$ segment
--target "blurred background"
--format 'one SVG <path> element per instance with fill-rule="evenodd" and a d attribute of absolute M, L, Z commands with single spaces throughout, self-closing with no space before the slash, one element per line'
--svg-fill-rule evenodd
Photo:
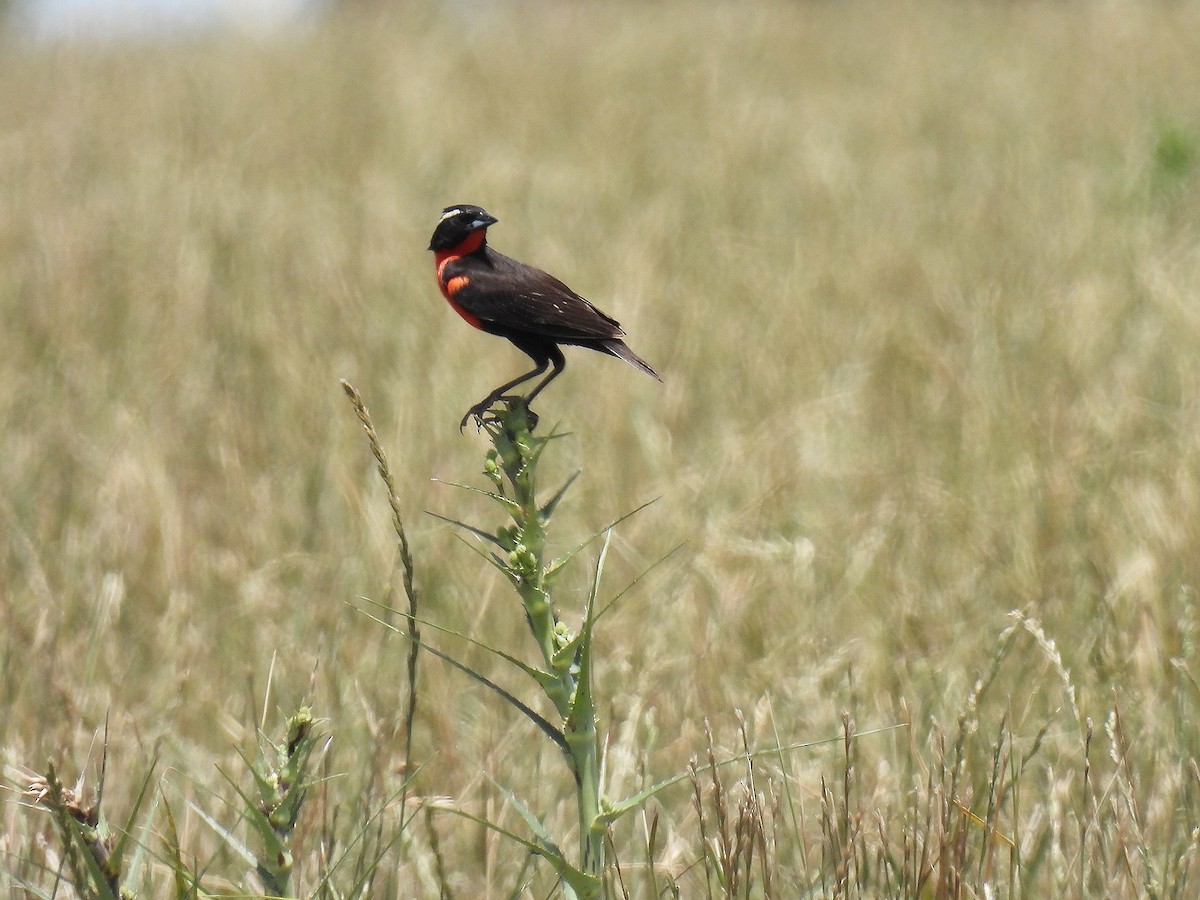
<path fill-rule="evenodd" d="M 1197 660 L 1200 539 L 1200 5 L 1184 4 L 445 2 L 441 3 L 8 0 L 0 46 L 0 718 L 5 763 L 85 769 L 108 719 L 110 803 L 122 810 L 157 751 L 168 801 L 226 787 L 214 773 L 239 767 L 234 751 L 308 698 L 335 738 L 329 770 L 349 773 L 326 800 L 352 820 L 397 779 L 406 646 L 349 604 L 391 596 L 395 550 L 387 503 L 340 377 L 361 389 L 393 463 L 428 618 L 516 654 L 532 649 L 508 587 L 426 509 L 494 528 L 491 509 L 434 479 L 479 485 L 485 439 L 456 425 L 468 405 L 528 364 L 508 343 L 468 329 L 438 294 L 427 243 L 443 206 L 477 202 L 500 219 L 489 235 L 495 248 L 554 273 L 623 323 L 630 346 L 663 374 L 662 386 L 613 359 L 568 349 L 568 370 L 538 400 L 543 423 L 570 433 L 546 460 L 546 484 L 585 470 L 554 522 L 563 549 L 651 497 L 660 501 L 621 526 L 607 564 L 610 595 L 682 543 L 602 624 L 601 670 L 614 797 L 681 770 L 705 745 L 705 717 L 725 750 L 739 750 L 737 709 L 756 747 L 838 737 L 843 726 L 904 728 L 855 742 L 853 803 L 863 857 L 908 860 L 906 841 L 938 822 L 975 886 L 1045 896 L 1137 896 L 1149 885 L 1186 897 L 1200 819 Z M 425 657 L 415 738 L 423 768 L 418 790 L 505 813 L 481 770 L 494 774 L 567 830 L 556 752 L 499 702 Z M 839 876 L 821 815 L 849 763 L 839 743 L 795 754 L 763 776 L 780 808 L 800 804 L 771 850 L 785 897 Z M 438 824 L 454 890 L 515 879 L 523 853 L 451 820 Z M 685 787 L 656 801 L 665 836 L 660 862 L 695 897 L 703 881 L 694 809 Z M 393 859 L 397 896 L 440 895 L 424 832 Z M 32 865 L 43 820 L 11 803 L 3 811 L 8 868 Z M 519 681 L 487 655 L 448 638 L 444 645 L 511 687 Z M 567 610 L 583 603 L 591 557 L 559 585 Z M 614 835 L 619 858 L 638 857 L 639 833 L 632 823 Z M 212 837 L 192 819 L 183 830 L 198 854 Z"/>
<path fill-rule="evenodd" d="M 7 14 L 10 26 L 22 36 L 43 40 L 89 40 L 154 36 L 158 38 L 190 36 L 227 29 L 252 29 L 267 31 L 304 24 L 317 25 L 334 6 L 334 0 L 183 0 L 6 0 L 0 6 Z"/>

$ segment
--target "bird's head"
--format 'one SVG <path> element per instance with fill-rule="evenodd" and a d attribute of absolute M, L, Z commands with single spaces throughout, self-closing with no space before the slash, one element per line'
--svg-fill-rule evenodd
<path fill-rule="evenodd" d="M 479 233 L 479 245 L 484 241 L 487 227 L 499 221 L 480 207 L 467 204 L 459 204 L 445 208 L 433 233 L 429 249 L 436 252 L 450 250 L 458 247 L 474 235 Z"/>

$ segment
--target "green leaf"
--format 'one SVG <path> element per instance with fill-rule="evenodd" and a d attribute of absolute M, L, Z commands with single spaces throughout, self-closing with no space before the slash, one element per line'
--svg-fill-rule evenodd
<path fill-rule="evenodd" d="M 451 518 L 432 511 L 426 510 L 426 514 L 456 526 L 473 534 L 481 539 L 496 545 L 502 547 L 501 543 L 494 535 L 456 519 Z"/>
<path fill-rule="evenodd" d="M 644 578 L 660 565 L 669 559 L 685 546 L 687 542 L 682 542 L 657 560 L 644 570 L 602 607 L 596 616 L 597 621 L 606 614 L 631 590 Z"/>
<path fill-rule="evenodd" d="M 456 637 L 504 660 L 531 678 L 546 692 L 558 687 L 558 678 L 553 674 L 530 665 L 506 652 L 454 630 L 420 617 L 415 617 L 414 621 L 424 627 Z M 395 625 L 385 622 L 365 611 L 352 606 L 356 610 L 396 634 L 412 640 L 411 635 Z M 399 616 L 408 618 L 407 614 L 361 595 L 359 599 Z"/>
<path fill-rule="evenodd" d="M 147 796 L 153 773 L 158 761 L 156 756 L 147 771 L 138 795 L 117 841 L 110 855 L 110 863 L 116 871 L 126 871 L 128 879 L 132 884 L 137 882 L 145 849 L 145 842 L 137 842 L 133 860 L 128 867 L 122 867 L 122 859 L 130 837 L 134 830 L 135 822 L 142 804 Z M 143 834 L 149 833 L 154 811 L 157 805 L 157 793 L 141 830 Z"/>
<path fill-rule="evenodd" d="M 551 563 L 546 569 L 544 580 L 548 581 L 568 562 L 600 536 L 610 531 L 618 525 L 655 503 L 660 498 L 655 498 L 644 503 L 614 520 L 608 525 L 596 531 L 569 552 Z"/>
<path fill-rule="evenodd" d="M 258 866 L 258 860 L 254 853 L 231 832 L 194 802 L 190 800 L 186 800 L 188 806 L 211 828 L 218 834 L 229 848 L 251 866 Z"/>
<path fill-rule="evenodd" d="M 463 672 L 494 692 L 528 718 L 569 757 L 569 751 L 561 731 L 510 693 L 481 674 L 458 660 L 407 633 L 403 632 L 363 610 L 358 610 L 369 618 L 417 643 L 425 650 Z M 544 673 L 532 670 L 540 678 Z"/>
<path fill-rule="evenodd" d="M 270 859 L 276 859 L 288 849 L 283 845 L 266 815 L 255 801 L 244 791 L 238 783 L 218 766 L 218 770 L 242 800 L 245 812 L 243 818 L 248 821 L 258 833 L 264 844 L 264 855 Z M 261 787 L 265 783 L 261 775 L 240 749 L 237 749 L 238 754 L 250 769 L 255 780 Z"/>
<path fill-rule="evenodd" d="M 258 790 L 262 802 L 273 802 L 278 799 L 275 786 L 261 770 L 259 766 L 252 762 L 240 748 L 234 749 L 250 771 Z M 247 806 L 256 810 L 258 806 L 241 789 L 233 779 L 225 776 Z M 278 753 L 278 749 L 267 739 L 267 743 Z"/>
<path fill-rule="evenodd" d="M 539 511 L 539 518 L 543 524 L 548 521 L 554 511 L 566 492 L 582 473 L 581 469 L 570 476 L 560 489 L 555 493 L 553 497 L 542 506 Z"/>
<path fill-rule="evenodd" d="M 423 648 L 471 677 L 495 693 L 527 717 L 565 753 L 569 755 L 569 750 L 561 731 L 510 693 L 475 670 L 444 653 L 422 642 Z"/>
<path fill-rule="evenodd" d="M 88 876 L 91 879 L 97 900 L 122 900 L 114 892 L 109 883 L 109 872 L 106 872 L 89 848 L 89 836 L 82 825 L 70 814 L 64 814 L 60 819 L 65 822 L 70 832 L 70 840 L 74 846 L 73 850 L 82 861 Z M 86 890 L 84 886 L 76 886 L 82 891 Z"/>
<path fill-rule="evenodd" d="M 485 772 L 484 775 L 526 822 L 544 848 L 561 857 L 563 856 L 561 849 L 557 846 L 539 819 L 517 798 L 513 792 L 499 783 L 489 774 Z"/>
<path fill-rule="evenodd" d="M 528 840 L 485 819 L 455 807 L 437 807 L 483 826 L 523 846 L 549 863 L 561 879 L 581 898 L 597 898 L 601 896 L 602 881 L 599 877 L 586 873 L 573 866 L 560 854 L 556 854 L 548 849 Z"/>
<path fill-rule="evenodd" d="M 598 818 L 599 823 L 607 826 L 625 814 L 637 808 L 648 799 L 668 788 L 688 778 L 690 774 L 685 772 L 674 775 L 614 804 L 607 804 L 605 810 Z M 743 753 L 717 762 L 715 768 L 756 759 L 843 741 L 845 735 L 839 735 L 834 737 L 761 750 L 750 753 Z M 856 739 L 908 727 L 903 723 L 855 733 L 852 737 Z M 714 768 L 712 764 L 695 767 L 697 772 L 707 772 Z"/>
<path fill-rule="evenodd" d="M 627 813 L 638 808 L 647 800 L 664 790 L 688 778 L 689 773 L 679 773 L 655 784 L 614 804 L 607 804 L 604 810 L 598 818 L 600 822 L 606 827 Z M 745 756 L 738 756 L 737 760 L 744 760 Z M 707 767 L 697 769 L 697 771 L 705 771 Z"/>
<path fill-rule="evenodd" d="M 164 796 L 163 806 L 165 810 L 167 823 L 166 835 L 162 839 L 168 855 L 168 862 L 173 874 L 176 900 L 185 900 L 197 896 L 199 887 L 198 881 L 183 861 L 177 826 L 172 809 Z"/>
<path fill-rule="evenodd" d="M 518 580 L 516 575 L 501 556 L 494 553 L 486 553 L 477 546 L 467 541 L 460 535 L 456 534 L 455 537 L 465 546 L 499 571 L 515 585 Z M 496 543 L 504 549 L 497 539 Z"/>
<path fill-rule="evenodd" d="M 521 511 L 520 505 L 511 499 L 500 494 L 473 486 L 461 483 L 441 480 L 437 478 L 432 478 L 435 483 L 458 488 L 486 497 L 500 504 L 511 514 L 515 516 Z"/>
<path fill-rule="evenodd" d="M 579 670 L 577 678 L 578 682 L 570 714 L 570 721 L 578 723 L 590 723 L 590 732 L 595 733 L 595 710 L 592 692 L 592 639 L 595 619 L 594 614 L 595 604 L 612 536 L 611 528 L 605 534 L 605 539 L 595 565 L 591 588 L 584 612 L 585 617 L 578 636 L 579 649 L 577 660 Z"/>

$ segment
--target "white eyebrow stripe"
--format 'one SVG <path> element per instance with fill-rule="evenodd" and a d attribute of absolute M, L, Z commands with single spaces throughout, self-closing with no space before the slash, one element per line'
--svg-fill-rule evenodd
<path fill-rule="evenodd" d="M 465 211 L 462 208 L 456 207 L 445 211 L 441 217 L 440 216 L 439 222 L 444 221 L 447 219 L 460 214 Z"/>

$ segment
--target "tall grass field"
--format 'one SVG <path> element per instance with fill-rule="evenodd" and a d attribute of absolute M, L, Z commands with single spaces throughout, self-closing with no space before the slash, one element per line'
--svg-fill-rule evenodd
<path fill-rule="evenodd" d="M 634 898 L 1190 898 L 1200 890 L 1200 9 L 1194 4 L 528 2 L 352 4 L 305 30 L 73 44 L 0 39 L 0 889 L 7 897 Z M 468 406 L 530 365 L 509 343 L 468 328 L 439 295 L 427 244 L 443 206 L 477 203 L 496 216 L 492 246 L 553 273 L 617 319 L 663 385 L 614 359 L 568 347 L 568 370 L 536 399 L 539 503 L 582 469 L 545 524 L 545 551 L 509 529 L 492 431 L 457 425 Z M 551 580 L 555 616 L 533 641 L 529 579 L 594 536 Z M 574 680 L 591 686 L 598 753 L 582 764 L 561 742 L 579 723 Z M 588 665 L 546 674 L 585 632 Z M 573 882 L 553 854 L 594 877 Z"/>

